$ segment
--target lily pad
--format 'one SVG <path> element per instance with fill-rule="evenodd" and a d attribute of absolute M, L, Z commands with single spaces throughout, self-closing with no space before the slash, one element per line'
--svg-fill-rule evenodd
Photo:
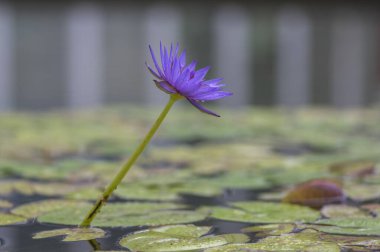
<path fill-rule="evenodd" d="M 380 198 L 380 184 L 359 184 L 349 183 L 345 185 L 344 189 L 349 197 L 357 201 L 362 201 L 369 200 L 377 198 Z"/>
<path fill-rule="evenodd" d="M 0 213 L 0 225 L 7 225 L 19 223 L 26 222 L 27 219 L 23 217 L 11 214 L 5 213 Z"/>
<path fill-rule="evenodd" d="M 211 217 L 224 220 L 233 221 L 253 223 L 282 223 L 305 222 L 311 222 L 315 220 L 321 216 L 318 211 L 305 207 L 301 206 L 282 203 L 278 203 L 262 202 L 257 201 L 255 202 L 237 202 L 230 204 L 234 207 L 226 208 L 228 207 L 210 207 L 212 212 Z"/>
<path fill-rule="evenodd" d="M 122 198 L 133 199 L 160 200 L 175 200 L 180 198 L 180 194 L 190 194 L 194 195 L 207 197 L 216 196 L 222 193 L 222 191 L 219 187 L 213 186 L 208 183 L 200 182 L 195 181 L 190 183 L 188 182 L 161 184 L 149 183 L 151 184 L 143 183 L 128 183 L 124 185 L 119 186 L 114 194 Z"/>
<path fill-rule="evenodd" d="M 378 218 L 373 218 L 367 217 L 369 218 L 346 218 L 324 219 L 317 222 L 319 224 L 324 224 L 322 225 L 315 225 L 314 228 L 322 232 L 334 234 L 358 235 L 367 236 L 380 236 L 380 223 Z"/>
<path fill-rule="evenodd" d="M 41 215 L 48 212 L 57 211 L 61 209 L 68 208 L 73 209 L 88 208 L 92 205 L 86 202 L 73 201 L 69 200 L 42 200 L 44 201 L 39 201 L 18 206 L 10 211 L 14 214 L 22 216 L 28 218 L 33 218 Z"/>
<path fill-rule="evenodd" d="M 185 206 L 172 203 L 109 203 L 101 211 L 93 222 L 93 226 L 106 227 L 129 226 L 154 226 L 170 224 L 187 223 L 199 221 L 204 219 L 208 216 L 208 212 L 204 211 L 180 210 L 176 210 L 184 207 Z M 71 225 L 77 225 L 83 218 L 89 209 L 89 207 L 66 207 L 55 211 L 51 211 L 41 215 L 37 219 L 42 222 Z M 70 215 L 70 219 L 66 217 Z"/>
<path fill-rule="evenodd" d="M 25 180 L 10 180 L 6 181 L 0 181 L 0 195 L 8 195 L 14 192 L 19 194 L 30 195 L 36 194 L 48 196 L 60 196 L 72 192 L 76 190 L 80 187 L 68 183 L 46 182 L 33 182 Z"/>
<path fill-rule="evenodd" d="M 325 234 L 321 234 L 320 237 L 323 241 L 329 241 L 334 242 L 338 244 L 343 248 L 347 249 L 351 249 L 355 251 L 376 251 L 380 250 L 380 237 L 362 236 L 357 236 L 339 235 Z"/>
<path fill-rule="evenodd" d="M 191 251 L 213 247 L 237 242 L 241 243 L 249 241 L 249 237 L 243 234 L 210 235 L 202 236 L 210 231 L 211 227 L 198 227 L 191 224 L 189 225 L 183 225 L 167 226 L 156 228 L 139 231 L 128 235 L 120 241 L 120 245 L 126 247 L 132 251 L 145 251 L 149 252 L 172 251 Z"/>
<path fill-rule="evenodd" d="M 340 252 L 340 247 L 336 243 L 328 241 L 324 241 L 319 238 L 319 232 L 307 232 L 303 231 L 305 232 L 290 234 L 284 234 L 280 236 L 271 236 L 258 241 L 259 242 L 248 244 L 232 244 L 210 249 L 205 250 L 205 252 L 225 252 L 248 251 L 275 251 L 273 252 L 282 251 L 297 251 L 318 252 L 322 251 L 327 252 Z"/>
<path fill-rule="evenodd" d="M 60 236 L 64 236 L 64 239 L 61 241 L 73 241 L 90 240 L 104 237 L 106 233 L 102 229 L 96 228 L 64 228 L 62 229 L 57 229 L 53 230 L 43 231 L 36 233 L 33 237 L 33 239 L 39 239 L 53 237 Z"/>
<path fill-rule="evenodd" d="M 258 176 L 256 172 L 252 170 L 247 171 L 245 170 L 241 171 L 238 170 L 234 171 L 226 172 L 220 176 L 204 179 L 209 183 L 218 187 L 223 188 L 247 189 L 266 189 L 271 187 L 273 185 L 266 178 L 265 176 Z"/>
<path fill-rule="evenodd" d="M 321 210 L 322 215 L 329 218 L 354 218 L 367 217 L 371 217 L 369 211 L 365 211 L 357 207 L 345 205 L 326 205 L 328 206 L 324 206 Z"/>
<path fill-rule="evenodd" d="M 275 224 L 259 225 L 243 228 L 241 231 L 245 233 L 255 233 L 255 237 L 258 237 L 275 236 L 290 233 L 298 227 L 294 224 L 286 223 L 284 224 Z"/>

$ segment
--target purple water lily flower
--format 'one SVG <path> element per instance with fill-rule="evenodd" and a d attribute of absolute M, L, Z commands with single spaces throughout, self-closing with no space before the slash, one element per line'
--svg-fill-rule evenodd
<path fill-rule="evenodd" d="M 195 60 L 186 66 L 186 52 L 184 51 L 179 55 L 179 47 L 178 43 L 174 50 L 171 44 L 169 53 L 167 49 L 160 44 L 161 68 L 150 45 L 149 48 L 156 70 L 155 72 L 148 64 L 147 66 L 149 70 L 157 80 L 154 81 L 157 87 L 168 94 L 177 94 L 185 98 L 194 106 L 201 111 L 211 115 L 218 116 L 218 115 L 200 105 L 200 102 L 215 100 L 232 95 L 232 93 L 223 91 L 220 89 L 225 85 L 221 84 L 222 78 L 207 80 L 204 79 L 210 67 L 206 67 L 195 71 L 196 64 Z"/>

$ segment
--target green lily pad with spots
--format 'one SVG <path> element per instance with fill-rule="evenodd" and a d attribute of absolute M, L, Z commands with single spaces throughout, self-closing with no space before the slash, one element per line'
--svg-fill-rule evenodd
<path fill-rule="evenodd" d="M 0 225 L 9 225 L 13 224 L 22 223 L 27 221 L 27 219 L 21 216 L 19 216 L 7 213 L 1 213 L 0 211 Z"/>
<path fill-rule="evenodd" d="M 222 193 L 222 189 L 218 187 L 205 183 L 198 183 L 195 181 L 191 183 L 182 183 L 160 184 L 132 183 L 119 186 L 114 194 L 122 198 L 131 199 L 159 200 L 175 200 L 180 198 L 180 194 L 188 194 L 207 197 L 216 196 Z"/>
<path fill-rule="evenodd" d="M 70 200 L 44 200 L 40 201 L 24 204 L 17 207 L 11 210 L 12 213 L 18 215 L 28 218 L 33 218 L 49 212 L 56 211 L 66 208 L 75 209 L 88 208 L 92 205 L 91 204 L 87 202 L 83 202 Z"/>
<path fill-rule="evenodd" d="M 78 159 L 74 159 L 70 160 L 67 160 L 55 163 L 51 165 L 39 165 L 28 162 L 27 163 L 4 160 L 0 160 L 0 174 L 2 173 L 7 175 L 18 176 L 24 178 L 37 179 L 41 180 L 42 179 L 50 180 L 53 179 L 60 180 L 65 179 L 69 177 L 71 173 L 76 171 L 80 168 L 86 165 L 88 162 Z"/>
<path fill-rule="evenodd" d="M 131 226 L 154 226 L 170 224 L 187 223 L 199 221 L 205 219 L 209 213 L 205 211 L 179 210 L 185 206 L 172 203 L 108 203 L 102 210 L 93 221 L 93 226 L 106 227 Z M 90 207 L 65 207 L 58 210 L 45 213 L 37 218 L 41 222 L 70 225 L 76 225 L 81 222 L 87 212 L 89 211 Z M 66 217 L 70 215 L 70 219 Z"/>
<path fill-rule="evenodd" d="M 200 227 L 191 224 L 187 225 L 181 225 L 167 226 L 139 231 L 128 235 L 119 241 L 121 246 L 126 247 L 132 251 L 149 251 L 153 252 L 186 251 L 192 251 L 233 243 L 241 243 L 249 241 L 249 237 L 243 234 L 208 235 L 202 236 L 206 234 L 210 231 L 211 227 Z"/>
<path fill-rule="evenodd" d="M 334 234 L 358 235 L 367 236 L 380 236 L 380 222 L 378 218 L 369 217 L 365 218 L 341 218 L 327 219 L 323 219 L 317 222 L 317 224 L 324 224 L 322 225 L 315 225 L 314 228 L 322 232 Z"/>
<path fill-rule="evenodd" d="M 101 229 L 97 228 L 64 228 L 62 229 L 57 229 L 53 230 L 43 231 L 36 233 L 33 237 L 33 239 L 40 239 L 59 236 L 64 236 L 64 239 L 61 241 L 75 241 L 90 240 L 104 237 L 107 233 Z"/>
<path fill-rule="evenodd" d="M 286 223 L 282 224 L 275 224 L 259 225 L 243 228 L 241 231 L 244 233 L 255 233 L 255 237 L 277 236 L 280 235 L 290 233 L 298 227 L 294 224 L 289 223 Z"/>
<path fill-rule="evenodd" d="M 271 187 L 273 185 L 266 178 L 265 176 L 260 176 L 254 171 L 237 171 L 239 170 L 231 172 L 227 172 L 221 175 L 210 178 L 204 179 L 204 181 L 212 185 L 217 186 L 221 188 L 226 188 L 247 189 L 266 189 Z"/>
<path fill-rule="evenodd" d="M 226 252 L 249 251 L 264 251 L 268 252 L 271 251 L 275 252 L 280 251 L 296 251 L 319 252 L 321 251 L 326 252 L 341 252 L 340 247 L 336 243 L 328 241 L 324 241 L 319 238 L 319 232 L 305 231 L 300 233 L 284 234 L 280 236 L 270 236 L 266 238 L 262 239 L 255 243 L 245 244 L 232 244 L 205 250 L 205 252 Z"/>
<path fill-rule="evenodd" d="M 224 220 L 233 221 L 253 223 L 282 223 L 305 222 L 312 222 L 320 217 L 319 211 L 317 211 L 307 207 L 282 203 L 261 202 L 257 201 L 253 202 L 236 202 L 231 204 L 232 207 L 210 207 L 211 213 L 211 217 Z"/>
<path fill-rule="evenodd" d="M 351 198 L 357 201 L 362 201 L 369 200 L 377 198 L 380 198 L 380 184 L 357 184 L 349 183 L 344 186 L 344 189 L 347 195 Z"/>
<path fill-rule="evenodd" d="M 324 241 L 329 241 L 334 242 L 340 245 L 342 248 L 355 251 L 379 251 L 380 249 L 380 237 L 373 236 L 357 236 L 341 235 L 325 234 L 321 233 L 320 238 Z M 361 250 L 357 248 L 360 246 Z"/>
<path fill-rule="evenodd" d="M 66 199 L 75 200 L 95 200 L 99 198 L 102 193 L 102 191 L 96 188 L 92 187 L 86 187 L 67 194 L 65 196 Z"/>
<path fill-rule="evenodd" d="M 370 211 L 366 211 L 357 207 L 346 205 L 326 205 L 328 206 L 324 206 L 321 210 L 322 215 L 328 218 L 356 218 L 367 217 L 371 217 Z"/>
<path fill-rule="evenodd" d="M 12 193 L 17 193 L 25 195 L 33 195 L 35 194 L 47 196 L 61 196 L 66 194 L 71 193 L 81 188 L 72 184 L 67 183 L 49 182 L 33 182 L 26 180 L 5 180 L 0 182 L 0 195 L 4 195 L 6 196 Z"/>

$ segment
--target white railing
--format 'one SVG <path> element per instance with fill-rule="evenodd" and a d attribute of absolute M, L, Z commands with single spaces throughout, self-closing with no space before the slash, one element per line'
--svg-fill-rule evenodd
<path fill-rule="evenodd" d="M 197 19 L 197 8 L 167 3 L 156 3 L 144 5 L 132 4 L 103 6 L 93 3 L 70 3 L 63 7 L 51 5 L 40 8 L 16 8 L 9 2 L 0 2 L 0 110 L 36 108 L 51 108 L 64 106 L 72 108 L 93 106 L 116 102 L 132 102 L 161 103 L 167 98 L 153 87 L 152 78 L 145 69 L 144 61 L 151 62 L 147 48 L 149 43 L 157 50 L 160 39 L 165 43 L 178 42 L 184 45 L 191 45 L 191 34 L 184 35 L 186 31 L 185 27 L 191 25 L 191 20 L 184 18 L 184 13 L 194 13 L 192 18 Z M 211 8 L 207 12 L 209 23 L 201 24 L 209 27 L 210 32 L 203 37 L 210 43 L 208 62 L 200 63 L 213 65 L 213 75 L 223 77 L 235 95 L 222 103 L 233 106 L 255 104 L 255 97 L 261 96 L 255 87 L 268 85 L 272 87 L 273 105 L 297 106 L 314 104 L 316 91 L 319 87 L 317 80 L 326 80 L 320 87 L 326 87 L 323 94 L 330 105 L 343 106 L 359 106 L 372 102 L 380 84 L 379 49 L 379 13 L 374 10 L 358 10 L 346 8 L 321 8 L 320 12 L 312 11 L 302 6 L 290 5 L 268 11 L 269 15 L 268 32 L 272 32 L 273 67 L 265 73 L 255 69 L 255 62 L 262 56 L 256 43 L 261 39 L 260 31 L 255 29 L 257 23 L 263 22 L 257 14 L 260 6 L 240 5 L 236 1 Z M 255 76 L 261 74 L 273 75 L 274 83 L 260 83 Z M 317 45 L 321 41 L 325 41 L 323 46 Z"/>

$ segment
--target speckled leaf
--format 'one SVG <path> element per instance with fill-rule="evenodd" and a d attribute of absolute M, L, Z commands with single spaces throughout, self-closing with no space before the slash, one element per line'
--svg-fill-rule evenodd
<path fill-rule="evenodd" d="M 27 219 L 23 217 L 11 214 L 5 213 L 0 213 L 0 225 L 7 225 L 19 223 L 26 222 Z"/>
<path fill-rule="evenodd" d="M 96 188 L 92 187 L 88 187 L 86 188 L 80 189 L 73 192 L 69 193 L 65 195 L 65 198 L 75 200 L 94 200 L 98 199 L 102 192 L 102 191 Z"/>
<path fill-rule="evenodd" d="M 340 247 L 336 244 L 334 242 L 324 241 L 319 238 L 319 233 L 315 232 L 301 232 L 303 233 L 288 234 L 284 234 L 280 236 L 271 236 L 258 241 L 257 243 L 245 244 L 233 244 L 205 250 L 205 252 L 226 252 L 249 251 L 264 251 L 268 252 L 271 251 L 275 252 L 280 251 L 294 251 L 317 252 L 323 251 L 326 252 L 340 252 Z"/>
<path fill-rule="evenodd" d="M 269 188 L 273 185 L 263 176 L 258 176 L 256 171 L 251 170 L 247 171 L 243 170 L 244 171 L 235 170 L 237 171 L 230 171 L 223 174 L 219 176 L 214 177 L 205 179 L 205 181 L 213 185 L 217 186 L 221 188 L 234 188 L 264 189 Z"/>
<path fill-rule="evenodd" d="M 107 227 L 126 226 L 155 226 L 169 224 L 188 223 L 203 220 L 208 216 L 208 212 L 204 211 L 178 210 L 170 210 L 184 207 L 178 204 L 168 203 L 109 203 L 101 211 L 93 222 L 93 226 Z M 51 223 L 71 225 L 76 225 L 82 220 L 89 208 L 90 207 L 80 208 L 66 207 L 59 210 L 46 213 L 38 217 L 38 221 Z M 66 217 L 70 215 L 70 219 Z"/>
<path fill-rule="evenodd" d="M 132 251 L 145 251 L 149 252 L 170 251 L 190 251 L 208 248 L 236 242 L 246 242 L 249 240 L 248 236 L 241 234 L 211 235 L 201 236 L 209 232 L 211 227 L 199 227 L 192 225 L 178 225 L 176 226 L 167 226 L 135 232 L 126 236 L 120 241 L 120 245 L 128 248 Z"/>
<path fill-rule="evenodd" d="M 367 217 L 371 217 L 369 211 L 365 211 L 357 207 L 345 205 L 326 205 L 328 206 L 324 206 L 321 210 L 322 215 L 328 218 L 354 218 Z"/>
<path fill-rule="evenodd" d="M 360 235 L 369 236 L 380 236 L 380 222 L 378 218 L 373 218 L 367 217 L 369 218 L 343 218 L 327 219 L 323 219 L 317 222 L 319 224 L 325 224 L 323 225 L 316 225 L 315 228 L 323 232 L 334 234 Z"/>
<path fill-rule="evenodd" d="M 378 198 L 380 198 L 380 185 L 363 184 L 359 184 L 347 183 L 344 187 L 344 189 L 349 197 L 355 200 L 360 201 L 368 200 Z"/>
<path fill-rule="evenodd" d="M 8 195 L 13 192 L 26 195 L 31 195 L 36 194 L 48 196 L 55 196 L 53 195 L 61 196 L 79 189 L 80 187 L 68 183 L 48 182 L 33 182 L 25 180 L 9 180 L 5 181 L 0 181 L 0 195 Z"/>
<path fill-rule="evenodd" d="M 42 200 L 44 201 L 39 201 L 18 206 L 18 207 L 14 208 L 11 212 L 15 214 L 29 218 L 33 218 L 38 216 L 42 214 L 67 208 L 74 209 L 88 208 L 91 206 L 90 203 L 76 201 L 66 200 Z"/>
<path fill-rule="evenodd" d="M 296 229 L 296 225 L 294 224 L 286 223 L 284 224 L 275 224 L 259 225 L 243 228 L 241 231 L 245 233 L 255 233 L 255 237 L 258 237 L 275 236 L 290 233 L 295 229 Z"/>
<path fill-rule="evenodd" d="M 39 239 L 53 237 L 60 236 L 64 236 L 63 242 L 64 241 L 74 241 L 89 240 L 104 237 L 106 233 L 102 229 L 96 228 L 64 228 L 62 229 L 57 229 L 53 230 L 43 231 L 36 233 L 33 237 L 33 239 Z"/>
<path fill-rule="evenodd" d="M 366 251 L 380 250 L 380 237 L 362 236 L 357 236 L 339 235 L 325 234 L 321 234 L 320 237 L 322 240 L 327 241 L 334 242 L 338 244 L 342 247 L 348 249 L 352 249 L 357 252 L 357 246 L 359 246 Z"/>
<path fill-rule="evenodd" d="M 244 222 L 255 223 L 281 223 L 304 222 L 309 222 L 314 221 L 320 216 L 319 212 L 314 210 L 307 207 L 300 206 L 282 203 L 256 202 L 236 202 L 231 204 L 235 208 L 219 207 L 211 207 L 212 212 L 211 217 L 224 220 Z"/>
<path fill-rule="evenodd" d="M 222 190 L 218 187 L 202 182 L 200 183 L 193 182 L 195 183 L 178 183 L 158 184 L 150 183 L 152 184 L 142 183 L 128 183 L 118 187 L 114 194 L 122 198 L 131 199 L 161 200 L 173 200 L 178 199 L 180 194 L 190 194 L 194 195 L 211 197 L 212 196 L 216 196 L 222 193 Z"/>

